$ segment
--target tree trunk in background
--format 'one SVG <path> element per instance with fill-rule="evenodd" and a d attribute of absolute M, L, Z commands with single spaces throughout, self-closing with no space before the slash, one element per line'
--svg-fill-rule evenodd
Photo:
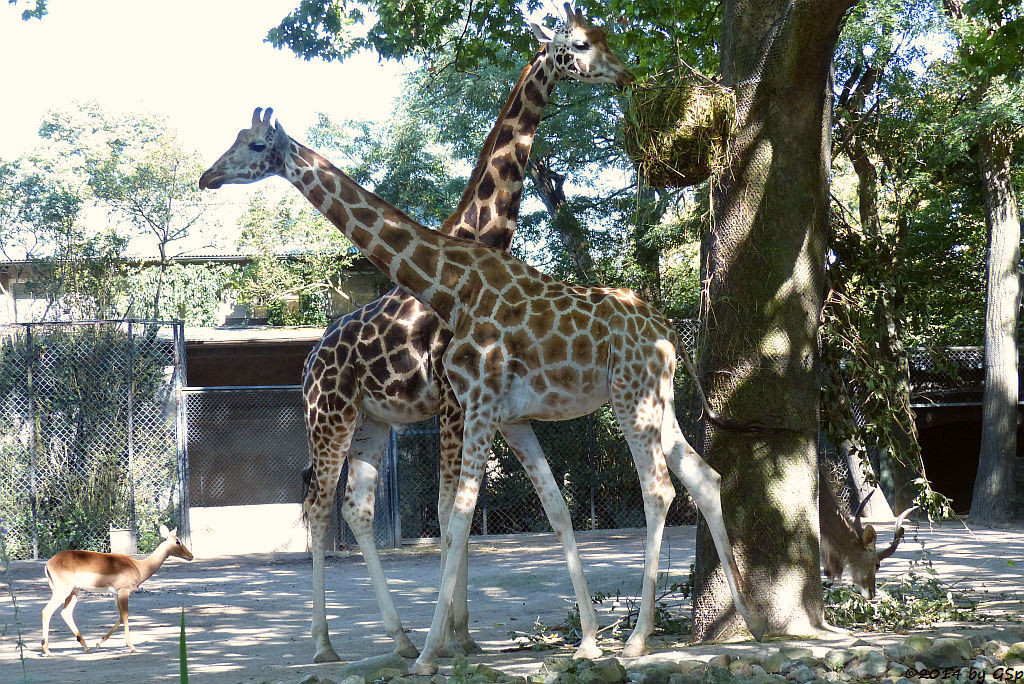
<path fill-rule="evenodd" d="M 552 225 L 559 237 L 560 242 L 567 252 L 576 275 L 576 283 L 588 284 L 593 282 L 595 275 L 590 243 L 586 230 L 567 204 L 564 188 L 565 177 L 552 169 L 544 158 L 531 158 L 527 170 L 552 220 Z"/>
<path fill-rule="evenodd" d="M 710 428 L 705 442 L 705 457 L 722 474 L 725 517 L 740 569 L 755 609 L 768 619 L 770 633 L 801 634 L 816 632 L 823 624 L 819 553 L 817 438 L 820 388 L 817 334 L 824 293 L 824 269 L 828 227 L 832 59 L 842 18 L 856 0 L 728 0 L 723 3 L 722 66 L 724 82 L 737 90 L 737 121 L 730 167 L 712 180 L 714 228 L 705 241 L 705 345 L 702 364 L 712 404 L 727 417 L 779 426 L 783 431 L 758 437 Z M 698 529 L 694 598 L 694 640 L 701 641 L 732 633 L 743 626 L 734 610 L 709 533 L 703 522 Z"/>
<path fill-rule="evenodd" d="M 650 229 L 659 223 L 666 210 L 666 203 L 660 200 L 655 189 L 645 184 L 641 183 L 637 193 L 633 235 L 631 260 L 636 271 L 633 289 L 642 299 L 658 308 L 662 307 L 660 264 L 661 247 L 649 237 Z"/>
<path fill-rule="evenodd" d="M 1013 144 L 997 131 L 989 131 L 978 139 L 978 161 L 985 199 L 989 244 L 987 266 L 987 291 L 984 362 L 985 366 L 982 436 L 979 461 L 970 513 L 971 521 L 994 521 L 1009 518 L 1015 492 L 1014 469 L 1017 448 L 1018 374 L 1016 333 L 1020 303 L 1019 262 L 1021 232 L 1018 202 L 1012 185 L 1010 159 Z"/>

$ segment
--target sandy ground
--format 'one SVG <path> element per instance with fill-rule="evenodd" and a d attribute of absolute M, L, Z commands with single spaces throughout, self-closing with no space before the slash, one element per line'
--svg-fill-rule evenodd
<path fill-rule="evenodd" d="M 10 571 L 17 600 L 17 620 L 9 593 L 0 604 L 0 682 L 72 682 L 76 684 L 176 680 L 178 676 L 178 636 L 182 606 L 185 610 L 191 680 L 197 682 L 298 682 L 310 674 L 329 676 L 339 668 L 336 664 L 313 665 L 310 635 L 311 567 L 307 554 L 201 558 L 188 562 L 173 558 L 130 599 L 132 638 L 139 652 L 129 654 L 121 630 L 100 649 L 84 654 L 57 613 L 51 622 L 51 657 L 40 656 L 40 612 L 48 596 L 40 562 L 13 562 Z M 474 636 L 487 652 L 471 659 L 517 674 L 535 673 L 542 658 L 556 652 L 507 651 L 512 644 L 508 631 L 530 632 L 535 619 L 557 625 L 573 605 L 571 586 L 555 535 L 526 536 L 474 538 L 470 566 L 470 606 Z M 882 566 L 881 578 L 904 571 L 909 560 L 927 550 L 942 579 L 973 595 L 983 610 L 1011 620 L 1024 618 L 1024 524 L 966 531 L 962 525 L 947 524 L 910 534 L 895 557 Z M 383 634 L 370 583 L 358 554 L 343 554 L 327 559 L 328 619 L 334 646 L 345 661 L 391 652 L 391 642 Z M 418 544 L 384 554 L 384 564 L 401 616 L 415 643 L 422 645 L 433 609 L 439 561 L 436 545 Z M 639 589 L 643 547 L 643 530 L 579 533 L 580 549 L 592 592 L 635 594 Z M 76 622 L 93 645 L 117 617 L 111 595 L 85 595 L 76 609 Z M 661 565 L 675 580 L 684 580 L 693 557 L 694 527 L 667 529 Z M 684 651 L 686 657 L 705 658 L 720 652 L 774 653 L 779 642 L 691 647 L 662 644 L 662 650 Z M 801 644 L 823 649 L 848 645 L 859 636 L 881 642 L 896 636 L 846 635 Z M 602 625 L 612 618 L 599 609 Z M 442 661 L 442 673 L 449 671 L 451 661 Z M 883 525 L 882 540 L 892 539 Z"/>

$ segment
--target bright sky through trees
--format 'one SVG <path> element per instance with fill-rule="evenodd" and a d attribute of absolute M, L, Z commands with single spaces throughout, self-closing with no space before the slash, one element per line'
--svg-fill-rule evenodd
<path fill-rule="evenodd" d="M 294 8 L 295 0 L 183 0 L 161 3 L 132 0 L 51 0 L 44 20 L 21 21 L 22 6 L 0 6 L 0 62 L 3 66 L 0 93 L 3 110 L 0 132 L 0 157 L 13 158 L 33 146 L 40 121 L 47 110 L 72 108 L 75 102 L 96 101 L 109 112 L 141 112 L 165 115 L 171 127 L 180 130 L 182 142 L 212 162 L 231 142 L 237 130 L 247 125 L 255 106 L 273 106 L 291 135 L 301 138 L 319 110 L 338 118 L 385 119 L 400 88 L 402 68 L 394 63 L 378 63 L 374 55 L 359 56 L 343 64 L 303 61 L 262 41 L 267 31 Z"/>

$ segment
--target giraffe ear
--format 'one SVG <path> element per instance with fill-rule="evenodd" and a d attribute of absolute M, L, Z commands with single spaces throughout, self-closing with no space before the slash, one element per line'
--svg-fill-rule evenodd
<path fill-rule="evenodd" d="M 529 24 L 536 38 L 542 43 L 546 43 L 551 42 L 554 36 L 553 32 L 551 30 L 536 22 L 530 20 Z"/>
<path fill-rule="evenodd" d="M 289 137 L 283 128 L 279 121 L 277 121 L 274 128 L 274 146 L 279 149 L 283 150 L 288 148 L 289 144 Z"/>

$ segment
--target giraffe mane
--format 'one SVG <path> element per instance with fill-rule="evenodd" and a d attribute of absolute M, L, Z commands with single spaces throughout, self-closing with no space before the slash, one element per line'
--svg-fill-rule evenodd
<path fill-rule="evenodd" d="M 482 146 L 477 163 L 473 170 L 457 206 L 440 227 L 440 232 L 450 235 L 455 224 L 460 221 L 463 214 L 473 201 L 477 190 L 477 186 L 488 166 L 487 161 L 491 156 L 500 127 L 495 125 L 491 130 Z M 524 68 L 512 92 L 516 92 L 522 85 L 539 57 L 547 50 L 546 46 L 542 46 Z M 498 115 L 497 122 L 505 119 L 508 111 L 515 100 L 510 96 Z"/>

